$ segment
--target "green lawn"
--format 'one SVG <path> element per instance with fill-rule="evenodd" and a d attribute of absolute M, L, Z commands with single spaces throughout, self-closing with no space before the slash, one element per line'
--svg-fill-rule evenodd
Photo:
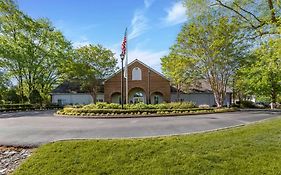
<path fill-rule="evenodd" d="M 201 134 L 145 139 L 111 140 L 64 141 L 45 145 L 36 150 L 34 154 L 25 162 L 20 167 L 14 174 L 18 175 L 23 174 L 31 175 L 32 174 L 41 175 L 56 174 L 60 175 L 103 174 L 131 174 L 129 175 L 144 174 L 152 175 L 159 174 L 227 174 L 247 175 L 251 174 L 255 175 L 260 174 L 281 174 L 281 118 L 243 127 L 221 131 Z"/>

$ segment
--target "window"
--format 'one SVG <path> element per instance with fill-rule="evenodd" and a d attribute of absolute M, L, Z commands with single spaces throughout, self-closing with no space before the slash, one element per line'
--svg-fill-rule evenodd
<path fill-rule="evenodd" d="M 140 68 L 136 67 L 134 69 L 133 67 L 132 74 L 132 80 L 141 80 L 142 79 L 141 75 L 142 73 Z"/>
<path fill-rule="evenodd" d="M 154 104 L 159 104 L 159 97 L 160 96 L 156 95 L 154 97 Z"/>
<path fill-rule="evenodd" d="M 98 102 L 104 102 L 103 99 L 97 99 Z"/>
<path fill-rule="evenodd" d="M 133 97 L 133 102 L 135 103 L 144 102 L 144 96 L 142 92 L 136 92 Z"/>

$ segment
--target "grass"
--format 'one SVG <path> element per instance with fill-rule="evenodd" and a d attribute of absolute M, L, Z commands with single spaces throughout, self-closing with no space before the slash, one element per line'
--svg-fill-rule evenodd
<path fill-rule="evenodd" d="M 238 128 L 214 132 L 181 136 L 162 137 L 158 138 L 142 139 L 104 140 L 63 141 L 44 145 L 39 148 L 16 170 L 15 175 L 31 174 L 42 175 L 56 174 L 59 175 L 65 174 L 66 175 L 98 174 L 102 175 L 111 174 L 118 174 L 122 175 L 127 174 L 146 174 L 150 175 L 165 174 L 234 174 L 241 175 L 245 174 L 249 175 L 264 174 L 281 174 L 281 118 L 267 121 Z"/>

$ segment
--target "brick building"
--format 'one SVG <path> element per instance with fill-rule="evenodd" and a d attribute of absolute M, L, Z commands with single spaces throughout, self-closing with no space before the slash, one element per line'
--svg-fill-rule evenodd
<path fill-rule="evenodd" d="M 166 102 L 170 102 L 171 96 L 170 81 L 161 74 L 156 71 L 140 61 L 136 59 L 128 65 L 128 103 L 135 103 L 141 101 L 145 103 L 153 103 L 151 104 Z M 121 71 L 118 72 L 104 81 L 104 101 L 108 102 L 119 103 L 121 99 Z M 125 84 L 126 78 L 123 79 L 124 85 L 124 94 L 125 92 Z M 125 93 L 123 98 L 125 100 Z"/>
<path fill-rule="evenodd" d="M 131 103 L 143 102 L 145 103 L 156 104 L 164 102 L 185 101 L 191 101 L 198 105 L 203 105 L 215 106 L 215 101 L 213 93 L 209 83 L 205 80 L 196 81 L 192 86 L 186 88 L 186 91 L 180 91 L 179 99 L 175 87 L 171 86 L 169 79 L 168 79 L 160 73 L 150 67 L 137 59 L 128 64 L 128 102 Z M 64 82 L 52 91 L 51 95 L 52 97 L 52 103 L 63 105 L 70 104 L 88 104 L 93 102 L 93 98 L 88 92 L 81 90 L 80 85 L 76 82 Z M 121 103 L 121 71 L 119 71 L 105 80 L 100 82 L 101 84 L 98 89 L 96 100 L 100 102 L 117 103 Z M 231 89 L 227 87 L 227 94 L 223 105 L 231 104 Z M 126 78 L 123 79 L 124 85 L 123 98 L 125 103 L 125 84 Z"/>

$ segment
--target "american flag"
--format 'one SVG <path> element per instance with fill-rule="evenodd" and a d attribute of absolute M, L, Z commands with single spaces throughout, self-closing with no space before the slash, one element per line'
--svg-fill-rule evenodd
<path fill-rule="evenodd" d="M 124 37 L 121 48 L 122 52 L 121 53 L 122 56 L 125 56 L 126 52 L 127 38 L 127 28 L 126 28 Z"/>

